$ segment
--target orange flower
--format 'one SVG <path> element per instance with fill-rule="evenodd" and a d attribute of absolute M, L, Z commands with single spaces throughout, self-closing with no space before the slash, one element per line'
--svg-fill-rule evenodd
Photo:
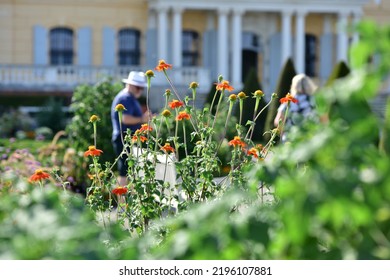
<path fill-rule="evenodd" d="M 172 109 L 179 108 L 183 106 L 184 104 L 183 102 L 175 99 L 171 102 L 170 102 L 168 106 Z"/>
<path fill-rule="evenodd" d="M 221 90 L 221 91 L 223 90 L 232 91 L 235 89 L 228 83 L 230 82 L 226 80 L 222 80 L 221 82 L 216 84 L 216 88 L 217 90 Z"/>
<path fill-rule="evenodd" d="M 147 131 L 152 131 L 152 127 L 151 127 L 147 124 L 142 124 L 140 129 L 139 130 L 141 133 Z"/>
<path fill-rule="evenodd" d="M 133 142 L 137 142 L 138 140 L 138 138 L 141 142 L 145 142 L 147 139 L 145 136 L 133 135 L 132 140 Z"/>
<path fill-rule="evenodd" d="M 254 148 L 258 151 L 260 155 L 264 154 L 266 151 L 265 147 L 261 144 L 257 144 Z"/>
<path fill-rule="evenodd" d="M 244 143 L 239 136 L 235 136 L 233 140 L 229 141 L 228 145 L 229 144 L 231 146 L 237 147 L 238 146 L 245 147 L 246 143 L 245 145 L 245 141 Z"/>
<path fill-rule="evenodd" d="M 112 194 L 113 193 L 117 195 L 125 195 L 128 191 L 128 189 L 124 187 L 120 186 L 116 187 L 116 188 L 112 190 Z"/>
<path fill-rule="evenodd" d="M 31 176 L 30 176 L 29 180 L 30 182 L 39 181 L 43 179 L 46 179 L 50 177 L 50 175 L 42 170 L 43 169 L 39 169 L 35 170 L 35 173 Z"/>
<path fill-rule="evenodd" d="M 258 156 L 258 150 L 255 148 L 251 148 L 247 153 L 247 154 L 256 158 L 257 160 Z"/>
<path fill-rule="evenodd" d="M 98 148 L 97 150 L 95 146 L 89 146 L 88 150 L 84 153 L 84 155 L 85 157 L 90 156 L 100 156 L 101 153 L 103 153 L 103 151 L 99 149 Z"/>
<path fill-rule="evenodd" d="M 172 153 L 174 152 L 174 148 L 169 145 L 171 144 L 167 143 L 160 149 L 166 152 L 167 153 Z"/>
<path fill-rule="evenodd" d="M 159 64 L 158 65 L 155 69 L 155 70 L 160 71 L 162 71 L 172 68 L 172 65 L 171 64 L 167 64 L 164 60 L 159 60 Z"/>
<path fill-rule="evenodd" d="M 296 98 L 292 97 L 293 96 L 289 93 L 287 93 L 287 95 L 283 98 L 280 99 L 280 103 L 284 103 L 291 102 L 296 103 L 299 101 Z"/>
<path fill-rule="evenodd" d="M 88 178 L 91 180 L 93 180 L 98 177 L 101 178 L 105 175 L 103 174 L 105 173 L 101 172 L 98 174 L 98 176 L 95 174 L 87 174 Z"/>
<path fill-rule="evenodd" d="M 176 120 L 181 121 L 181 120 L 185 119 L 189 120 L 190 119 L 190 115 L 185 111 L 182 111 L 181 113 L 180 111 L 176 118 Z"/>

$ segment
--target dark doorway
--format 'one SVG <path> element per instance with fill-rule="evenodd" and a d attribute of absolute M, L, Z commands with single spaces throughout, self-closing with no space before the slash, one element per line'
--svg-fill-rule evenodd
<path fill-rule="evenodd" d="M 253 68 L 256 70 L 257 73 L 258 67 L 258 55 L 257 51 L 249 50 L 245 50 L 245 48 L 242 52 L 242 81 L 244 82 L 247 76 L 252 67 Z"/>

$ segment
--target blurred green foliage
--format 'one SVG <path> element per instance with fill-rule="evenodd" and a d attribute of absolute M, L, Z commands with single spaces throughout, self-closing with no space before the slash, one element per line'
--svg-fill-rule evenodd
<path fill-rule="evenodd" d="M 111 242 L 109 247 L 106 243 L 114 239 L 115 235 L 122 233 L 118 226 L 114 225 L 104 231 L 97 223 L 94 214 L 85 206 L 82 196 L 69 192 L 65 192 L 53 187 L 41 190 L 37 187 L 20 182 L 14 184 L 13 191 L 7 191 L 3 189 L 0 193 L 0 259 L 108 259 L 116 258 L 115 247 Z"/>
<path fill-rule="evenodd" d="M 390 154 L 390 100 L 388 97 L 387 101 L 385 113 L 385 117 L 383 125 L 381 132 L 379 145 L 380 151 L 387 155 L 388 157 Z"/>
<path fill-rule="evenodd" d="M 63 110 L 63 100 L 57 98 L 51 97 L 46 102 L 43 106 L 42 110 L 37 114 L 38 125 L 42 127 L 47 127 L 51 129 L 55 133 L 65 128 L 66 120 L 65 121 L 66 116 Z"/>
<path fill-rule="evenodd" d="M 98 135 L 96 147 L 104 151 L 101 157 L 101 162 L 114 162 L 115 156 L 111 142 L 112 126 L 110 114 L 111 106 L 113 100 L 116 94 L 122 89 L 123 85 L 113 83 L 112 79 L 108 78 L 92 86 L 88 85 L 82 85 L 77 87 L 73 95 L 72 102 L 70 108 L 73 113 L 73 117 L 66 129 L 68 136 L 70 146 L 74 149 L 77 156 L 76 165 L 73 171 L 72 177 L 76 180 L 77 184 L 84 185 L 88 180 L 87 174 L 88 168 L 87 162 L 83 155 L 90 145 L 94 145 L 93 132 L 93 128 L 89 120 L 92 115 L 96 115 L 101 119 L 98 123 L 97 135 Z"/>

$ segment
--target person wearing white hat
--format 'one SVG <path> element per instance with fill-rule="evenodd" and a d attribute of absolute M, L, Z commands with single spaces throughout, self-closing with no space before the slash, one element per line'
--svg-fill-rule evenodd
<path fill-rule="evenodd" d="M 112 137 L 112 141 L 115 153 L 118 156 L 123 152 L 123 146 L 121 134 L 123 132 L 123 138 L 128 128 L 132 133 L 141 127 L 142 124 L 147 123 L 151 116 L 150 112 L 143 113 L 141 106 L 138 100 L 141 96 L 144 89 L 147 85 L 145 76 L 143 72 L 131 71 L 126 79 L 121 80 L 126 86 L 117 94 L 112 103 L 111 110 L 111 119 L 113 127 Z M 127 160 L 125 156 L 118 159 L 118 167 L 119 175 L 118 182 L 120 186 L 126 185 Z M 118 112 L 115 109 L 118 104 L 122 104 L 125 108 L 122 114 L 122 120 L 119 120 Z M 120 130 L 120 126 L 119 122 L 121 122 L 122 132 Z"/>

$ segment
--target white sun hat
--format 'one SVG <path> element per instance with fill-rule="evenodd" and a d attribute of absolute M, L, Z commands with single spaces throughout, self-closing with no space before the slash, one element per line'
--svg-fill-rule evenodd
<path fill-rule="evenodd" d="M 145 75 L 143 72 L 131 71 L 129 74 L 127 79 L 122 79 L 122 81 L 123 83 L 141 87 L 146 87 L 147 85 Z"/>

